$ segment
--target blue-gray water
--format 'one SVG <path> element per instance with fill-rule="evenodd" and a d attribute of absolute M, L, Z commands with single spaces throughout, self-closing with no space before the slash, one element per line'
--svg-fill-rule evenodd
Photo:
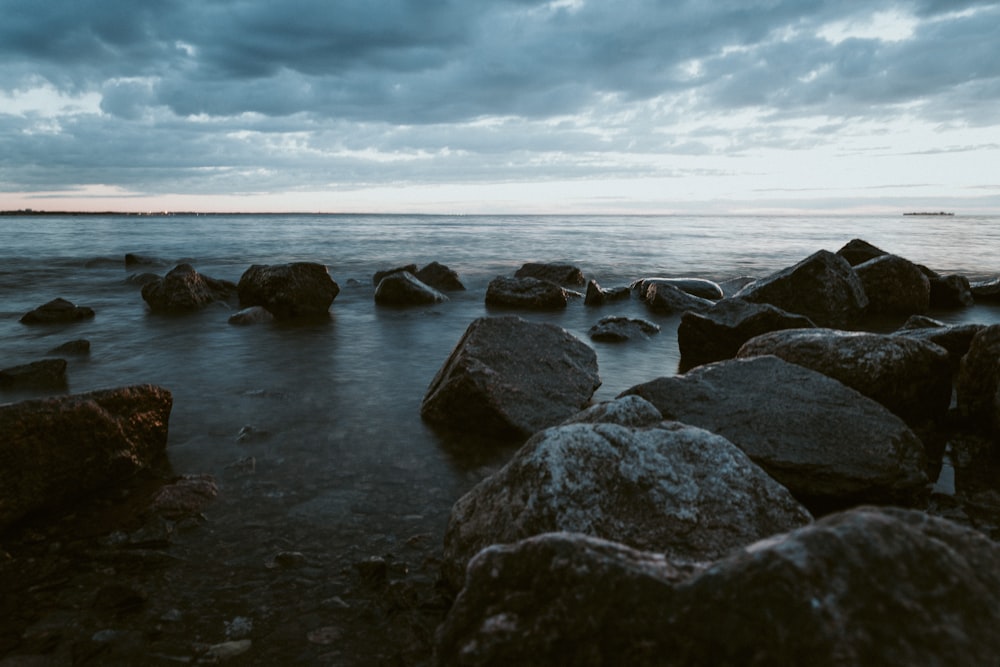
<path fill-rule="evenodd" d="M 329 568 L 385 553 L 404 554 L 415 544 L 440 541 L 452 502 L 509 455 L 486 448 L 475 438 L 445 440 L 420 421 L 419 406 L 428 384 L 470 322 L 489 313 L 484 304 L 485 285 L 496 275 L 513 273 L 525 261 L 574 263 L 607 288 L 648 276 L 761 277 L 799 261 L 820 248 L 834 251 L 855 237 L 939 271 L 983 278 L 1000 274 L 1000 217 L 749 217 L 273 216 L 67 217 L 0 217 L 0 369 L 36 360 L 61 343 L 84 337 L 92 342 L 90 357 L 68 359 L 70 392 L 137 383 L 158 383 L 174 393 L 168 454 L 175 473 L 210 473 L 219 480 L 220 498 L 206 509 L 206 528 L 182 535 L 218 578 L 219 567 L 266 586 L 265 562 L 277 551 L 294 550 Z M 241 327 L 228 325 L 229 309 L 221 304 L 182 318 L 150 315 L 137 287 L 125 281 L 131 271 L 165 272 L 183 259 L 207 276 L 235 281 L 250 264 L 306 260 L 324 263 L 341 288 L 328 322 L 299 325 L 269 324 Z M 675 372 L 678 360 L 675 330 L 680 317 L 652 314 L 636 301 L 593 309 L 576 300 L 561 313 L 521 313 L 524 317 L 556 323 L 596 348 L 603 385 L 594 398 L 607 400 L 631 385 Z M 375 306 L 372 273 L 392 266 L 438 261 L 456 270 L 468 289 L 440 305 L 402 309 Z M 647 318 L 663 328 L 652 340 L 619 345 L 590 342 L 586 331 L 601 317 L 613 314 Z M 17 321 L 25 312 L 58 296 L 96 310 L 94 320 L 66 326 L 24 326 Z M 949 322 L 1000 322 L 996 306 L 931 314 Z M 125 270 L 126 252 L 161 258 L 162 266 Z M 209 586 L 193 561 L 176 585 Z M 250 593 L 241 593 L 232 613 L 256 615 Z M 5 393 L 0 403 L 36 395 Z M 240 440 L 239 433 L 249 425 L 257 435 Z"/>

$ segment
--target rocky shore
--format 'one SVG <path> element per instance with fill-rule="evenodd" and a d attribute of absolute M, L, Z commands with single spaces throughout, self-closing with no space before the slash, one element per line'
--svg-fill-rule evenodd
<path fill-rule="evenodd" d="M 172 590 L 172 572 L 199 562 L 182 535 L 212 529 L 203 512 L 219 500 L 219 485 L 210 475 L 172 475 L 167 440 L 172 404 L 170 389 L 146 384 L 66 396 L 66 354 L 89 354 L 88 341 L 71 341 L 43 359 L 0 370 L 0 388 L 32 387 L 57 392 L 51 397 L 0 405 L 0 667 L 42 664 L 363 664 L 351 657 L 379 655 L 381 663 L 425 665 L 992 664 L 1000 655 L 1000 389 L 1000 325 L 945 325 L 926 314 L 997 300 L 997 280 L 978 283 L 930 270 L 856 239 L 834 252 L 823 249 L 772 275 L 725 284 L 688 276 L 641 276 L 629 285 L 603 288 L 576 266 L 534 263 L 491 281 L 482 298 L 489 314 L 472 322 L 429 384 L 420 409 L 422 420 L 441 434 L 455 431 L 510 446 L 510 458 L 456 501 L 442 534 L 408 537 L 406 558 L 364 557 L 331 575 L 330 564 L 290 549 L 275 550 L 266 566 L 272 583 L 312 599 L 309 612 L 275 609 L 266 641 L 239 609 L 213 608 L 226 632 L 211 640 L 183 636 L 183 608 L 212 606 L 197 590 Z M 136 281 L 151 315 L 177 318 L 219 304 L 229 323 L 254 327 L 327 318 L 341 289 L 321 263 L 250 266 L 236 284 L 202 275 L 188 262 Z M 642 320 L 608 315 L 624 299 L 642 301 L 651 314 L 678 314 L 679 374 L 649 378 L 608 401 L 592 401 L 601 383 L 595 350 L 559 326 L 525 319 L 527 313 L 585 307 L 595 313 L 591 339 L 629 345 L 629 339 L 673 334 Z M 448 307 L 448 293 L 465 289 L 457 273 L 436 262 L 381 270 L 373 276 L 374 308 Z M 94 309 L 57 298 L 20 318 L 25 327 L 94 318 Z M 970 482 L 957 495 L 937 492 L 935 484 L 945 460 Z M 301 627 L 318 609 L 337 610 L 341 624 Z M 157 268 L 157 260 L 130 254 L 129 268 Z M 291 650 L 285 636 L 304 636 L 303 648 Z M 217 565 L 202 563 L 208 579 Z"/>

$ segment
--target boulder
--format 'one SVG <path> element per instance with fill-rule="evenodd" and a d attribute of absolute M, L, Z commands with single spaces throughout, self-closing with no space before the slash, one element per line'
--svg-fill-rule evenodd
<path fill-rule="evenodd" d="M 439 291 L 463 291 L 466 289 L 459 278 L 457 272 L 438 262 L 432 262 L 422 268 L 414 274 L 417 279 L 423 283 Z"/>
<path fill-rule="evenodd" d="M 930 281 L 917 265 L 899 256 L 887 254 L 874 258 L 853 268 L 859 277 L 869 300 L 868 310 L 870 314 L 901 315 L 919 314 L 926 312 L 930 304 Z"/>
<path fill-rule="evenodd" d="M 641 667 L 657 665 L 816 665 L 822 667 L 854 665 L 989 665 L 1000 655 L 1000 568 L 1000 546 L 979 533 L 949 521 L 911 510 L 865 507 L 827 517 L 794 531 L 756 543 L 706 568 L 672 561 L 657 554 L 578 534 L 552 533 L 482 550 L 470 563 L 464 587 L 436 634 L 436 664 L 489 665 L 619 664 Z"/>
<path fill-rule="evenodd" d="M 328 315 L 329 308 L 341 289 L 330 276 L 326 267 L 317 263 L 297 262 L 278 265 L 254 265 L 245 271 L 238 284 L 238 292 L 241 307 L 263 306 L 278 319 L 286 319 L 298 317 L 323 317 Z"/>
<path fill-rule="evenodd" d="M 34 510 L 56 505 L 122 480 L 151 465 L 165 453 L 172 397 L 169 391 L 156 386 L 141 385 L 66 396 L 25 401 L 0 406 L 0 530 Z"/>
<path fill-rule="evenodd" d="M 961 362 L 956 382 L 957 405 L 960 416 L 984 431 L 1000 430 L 1000 323 L 984 327 L 973 338 L 968 352 Z"/>
<path fill-rule="evenodd" d="M 265 308 L 261 306 L 254 306 L 242 309 L 228 317 L 228 323 L 236 325 L 249 325 L 274 321 L 274 316 Z"/>
<path fill-rule="evenodd" d="M 850 332 L 828 329 L 796 329 L 767 333 L 749 340 L 738 352 L 738 358 L 766 355 L 775 355 L 787 361 L 816 371 L 835 379 L 883 405 L 909 424 L 914 425 L 945 417 L 949 407 L 952 393 L 952 371 L 948 351 L 934 343 L 909 337 L 860 332 Z"/>
<path fill-rule="evenodd" d="M 448 297 L 418 279 L 408 271 L 397 271 L 386 276 L 380 281 L 375 291 L 374 299 L 377 304 L 398 306 L 431 304 L 447 301 Z"/>
<path fill-rule="evenodd" d="M 38 307 L 22 316 L 19 321 L 24 324 L 51 324 L 76 322 L 93 318 L 95 314 L 94 310 L 88 307 L 77 306 L 69 301 L 61 298 L 57 298 Z"/>
<path fill-rule="evenodd" d="M 537 310 L 555 310 L 565 308 L 568 302 L 568 295 L 566 291 L 554 282 L 532 278 L 513 278 L 498 276 L 489 283 L 486 293 L 485 302 L 487 306 L 519 308 Z"/>
<path fill-rule="evenodd" d="M 683 376 L 662 377 L 626 390 L 623 395 L 637 394 L 650 401 L 668 419 L 675 419 L 722 435 L 742 450 L 812 510 L 820 513 L 862 502 L 907 502 L 923 494 L 927 481 L 924 445 L 902 420 L 875 401 L 823 374 L 772 356 L 721 361 L 693 369 Z"/>
<path fill-rule="evenodd" d="M 685 371 L 698 365 L 735 357 L 742 344 L 755 336 L 772 331 L 797 328 L 815 327 L 814 323 L 807 317 L 790 313 L 766 303 L 751 303 L 740 299 L 726 298 L 717 302 L 708 310 L 701 312 L 687 312 L 682 315 L 677 331 L 678 344 L 681 357 L 681 369 Z"/>
<path fill-rule="evenodd" d="M 644 300 L 649 309 L 654 312 L 666 314 L 689 312 L 703 312 L 712 308 L 715 302 L 691 294 L 669 283 L 653 281 L 649 283 L 644 293 Z"/>
<path fill-rule="evenodd" d="M 44 359 L 41 360 L 0 370 L 0 389 L 65 389 L 67 385 L 67 378 L 66 374 L 67 362 L 63 359 Z"/>
<path fill-rule="evenodd" d="M 645 296 L 653 285 L 669 285 L 693 296 L 712 301 L 716 301 L 724 297 L 724 291 L 718 283 L 710 280 L 698 278 L 645 278 L 633 282 L 630 287 Z"/>
<path fill-rule="evenodd" d="M 1000 277 L 990 279 L 970 282 L 970 290 L 975 301 L 988 302 L 996 302 L 1000 301 Z"/>
<path fill-rule="evenodd" d="M 736 297 L 755 303 L 768 303 L 789 312 L 806 316 L 820 326 L 843 328 L 859 321 L 868 305 L 868 298 L 858 275 L 844 258 L 822 249 L 795 265 L 746 286 L 737 293 Z"/>
<path fill-rule="evenodd" d="M 604 342 L 622 342 L 634 339 L 648 339 L 648 337 L 659 333 L 660 327 L 646 320 L 615 316 L 610 316 L 603 318 L 589 330 L 589 335 L 592 340 Z"/>
<path fill-rule="evenodd" d="M 875 258 L 889 254 L 887 252 L 861 239 L 856 238 L 850 241 L 838 250 L 836 254 L 844 258 L 852 267 L 857 266 Z"/>
<path fill-rule="evenodd" d="M 916 315 L 910 317 L 894 335 L 907 337 L 927 341 L 940 346 L 948 352 L 953 374 L 958 371 L 961 360 L 968 352 L 973 338 L 985 325 L 977 324 L 949 325 L 925 316 Z"/>
<path fill-rule="evenodd" d="M 552 324 L 529 322 L 514 316 L 480 318 L 472 322 L 430 385 L 421 405 L 421 414 L 428 422 L 471 432 L 504 437 L 525 438 L 544 428 L 555 425 L 585 407 L 600 384 L 596 354 L 593 349 L 564 330 Z"/>
<path fill-rule="evenodd" d="M 604 401 L 591 406 L 575 414 L 564 421 L 562 425 L 582 423 L 596 424 L 600 423 L 613 424 L 633 428 L 640 428 L 658 426 L 663 420 L 662 414 L 650 403 L 639 396 L 629 395 L 610 401 Z"/>
<path fill-rule="evenodd" d="M 376 272 L 373 276 L 373 286 L 377 287 L 383 278 L 394 273 L 405 271 L 415 275 L 418 271 L 418 268 L 416 264 L 408 264 L 410 265 L 401 266 L 389 269 L 384 269 Z"/>
<path fill-rule="evenodd" d="M 930 287 L 930 307 L 940 309 L 964 308 L 974 305 L 974 300 L 969 279 L 962 275 L 952 274 L 943 276 L 935 274 L 928 276 Z"/>
<path fill-rule="evenodd" d="M 631 295 L 631 290 L 627 287 L 623 286 L 615 288 L 604 289 L 593 279 L 588 282 L 584 303 L 588 306 L 600 306 L 606 303 L 629 299 Z"/>
<path fill-rule="evenodd" d="M 83 339 L 69 341 L 49 350 L 49 354 L 59 354 L 80 355 L 89 355 L 91 346 L 89 340 Z"/>
<path fill-rule="evenodd" d="M 552 282 L 559 285 L 582 286 L 586 284 L 586 280 L 582 270 L 574 265 L 546 263 L 525 263 L 514 274 L 514 278 L 533 278 Z"/>
<path fill-rule="evenodd" d="M 228 281 L 213 279 L 199 273 L 189 264 L 179 264 L 162 278 L 144 285 L 141 290 L 142 297 L 153 313 L 175 314 L 196 311 L 214 302 L 227 300 L 236 293 L 236 285 Z"/>
<path fill-rule="evenodd" d="M 443 574 L 458 587 L 468 561 L 481 549 L 492 544 L 511 543 L 536 534 L 567 531 L 591 535 L 684 560 L 715 559 L 740 546 L 808 523 L 812 516 L 783 488 L 726 439 L 698 428 L 674 422 L 660 422 L 650 427 L 633 428 L 615 423 L 581 422 L 550 428 L 533 435 L 506 466 L 477 485 L 454 505 L 445 534 Z"/>

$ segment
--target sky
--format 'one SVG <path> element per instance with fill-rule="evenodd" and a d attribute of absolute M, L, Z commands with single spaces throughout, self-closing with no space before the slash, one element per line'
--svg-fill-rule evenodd
<path fill-rule="evenodd" d="M 853 214 L 935 210 L 984 215 L 1000 213 L 1000 1 L 950 0 L 48 0 L 0 0 L 0 210 L 260 211 L 446 213 Z"/>

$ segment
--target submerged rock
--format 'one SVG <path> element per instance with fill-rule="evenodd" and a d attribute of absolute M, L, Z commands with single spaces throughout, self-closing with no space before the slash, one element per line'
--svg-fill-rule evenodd
<path fill-rule="evenodd" d="M 247 325 L 270 322 L 274 320 L 274 316 L 267 309 L 262 306 L 254 306 L 242 309 L 228 317 L 228 323 L 236 325 Z"/>
<path fill-rule="evenodd" d="M 636 290 L 644 297 L 648 297 L 649 289 L 655 285 L 668 285 L 692 296 L 711 301 L 716 301 L 724 297 L 724 291 L 718 283 L 710 280 L 699 278 L 646 278 L 634 281 L 630 287 Z"/>
<path fill-rule="evenodd" d="M 24 324 L 51 324 L 76 322 L 93 318 L 95 314 L 94 310 L 88 307 L 78 306 L 67 300 L 61 298 L 57 298 L 21 316 L 20 322 Z"/>
<path fill-rule="evenodd" d="M 556 310 L 565 308 L 568 302 L 568 294 L 564 289 L 554 282 L 529 277 L 523 278 L 513 278 L 498 276 L 489 283 L 485 298 L 486 306 L 520 308 L 536 310 Z"/>
<path fill-rule="evenodd" d="M 45 359 L 0 370 L 0 389 L 15 389 L 24 388 L 47 389 L 65 389 L 67 385 L 67 378 L 66 374 L 67 362 L 63 359 Z"/>
<path fill-rule="evenodd" d="M 83 339 L 76 339 L 78 340 L 69 341 L 49 350 L 50 354 L 86 355 L 90 353 L 90 344 L 89 340 Z"/>
<path fill-rule="evenodd" d="M 329 309 L 340 290 L 338 285 L 330 276 L 325 265 L 309 262 L 298 262 L 281 265 L 252 265 L 242 276 L 238 284 L 238 292 L 241 307 L 263 306 L 278 319 L 287 319 L 301 317 L 322 317 L 328 315 Z"/>
<path fill-rule="evenodd" d="M 218 280 L 200 274 L 189 264 L 179 264 L 162 278 L 144 285 L 141 291 L 142 297 L 154 313 L 176 314 L 195 311 L 217 301 L 223 301 L 232 297 L 236 292 L 236 285 L 228 281 Z"/>
<path fill-rule="evenodd" d="M 384 305 L 420 305 L 438 303 L 447 301 L 448 297 L 418 279 L 407 271 L 397 271 L 386 276 L 379 282 L 375 292 L 374 299 L 377 304 Z"/>

